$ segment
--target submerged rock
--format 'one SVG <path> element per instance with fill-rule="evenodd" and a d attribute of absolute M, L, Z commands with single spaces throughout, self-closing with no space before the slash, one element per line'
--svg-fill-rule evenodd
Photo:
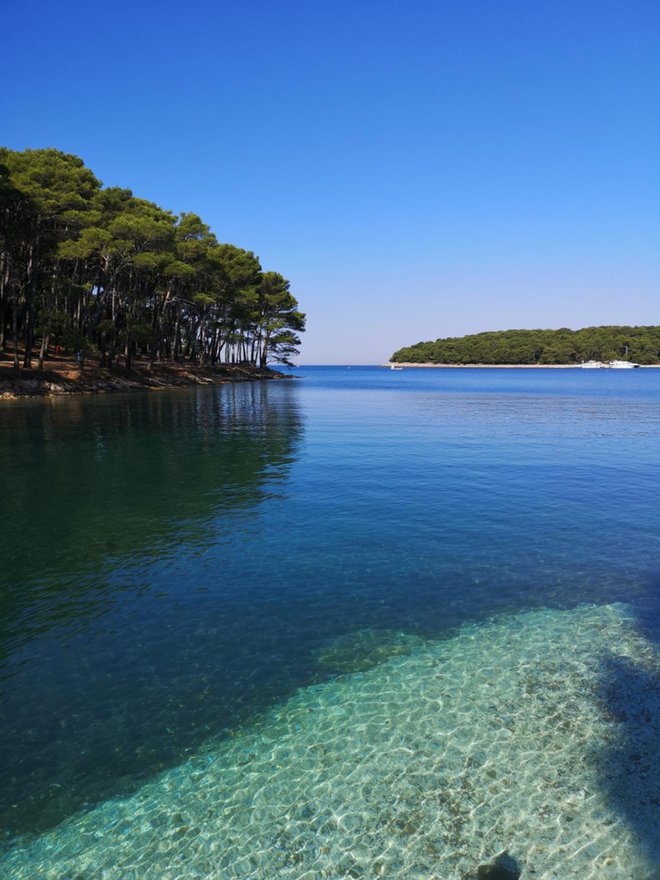
<path fill-rule="evenodd" d="M 477 880 L 518 880 L 521 874 L 521 869 L 516 859 L 505 852 L 495 858 L 493 862 L 479 866 L 477 870 Z"/>
<path fill-rule="evenodd" d="M 511 880 L 512 876 L 506 869 L 494 864 L 486 864 L 478 867 L 477 872 L 477 880 Z"/>

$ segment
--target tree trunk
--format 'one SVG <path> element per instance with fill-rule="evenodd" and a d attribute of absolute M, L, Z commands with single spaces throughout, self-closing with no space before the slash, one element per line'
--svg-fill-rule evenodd
<path fill-rule="evenodd" d="M 23 364 L 24 368 L 29 368 L 31 367 L 33 339 L 33 322 L 32 305 L 31 299 L 27 301 L 25 317 L 25 346 Z"/>
<path fill-rule="evenodd" d="M 17 313 L 18 311 L 18 304 L 15 297 L 14 306 L 12 313 L 12 331 L 14 355 L 14 367 L 17 371 L 19 368 L 18 341 L 18 323 L 17 325 L 18 317 Z"/>
<path fill-rule="evenodd" d="M 46 332 L 42 336 L 42 340 L 39 354 L 38 365 L 38 370 L 43 370 L 44 366 L 44 360 L 48 347 L 50 334 Z"/>
<path fill-rule="evenodd" d="M 179 339 L 180 327 L 180 317 L 177 312 L 176 322 L 175 323 L 171 351 L 171 359 L 173 362 L 177 362 L 180 343 Z"/>
<path fill-rule="evenodd" d="M 35 240 L 30 247 L 27 267 L 25 293 L 25 347 L 23 364 L 25 368 L 31 368 L 32 348 L 34 340 L 34 320 L 33 309 L 35 274 L 35 253 L 38 239 Z"/>
<path fill-rule="evenodd" d="M 7 340 L 7 328 L 9 300 L 9 284 L 10 280 L 9 269 L 9 261 L 3 253 L 1 277 L 0 278 L 0 351 L 4 351 Z"/>
<path fill-rule="evenodd" d="M 125 352 L 125 356 L 126 368 L 131 371 L 133 364 L 133 359 L 135 351 L 135 342 L 131 341 L 127 341 Z"/>
<path fill-rule="evenodd" d="M 268 349 L 270 334 L 266 333 L 260 355 L 260 367 L 263 369 L 267 367 L 267 363 Z"/>

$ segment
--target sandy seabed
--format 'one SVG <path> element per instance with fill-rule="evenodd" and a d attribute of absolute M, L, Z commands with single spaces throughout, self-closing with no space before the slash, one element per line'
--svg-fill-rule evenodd
<path fill-rule="evenodd" d="M 19 840 L 0 861 L 0 876 L 20 880 L 180 880 L 386 878 L 405 880 L 466 880 L 477 876 L 477 868 L 506 851 L 512 877 L 533 880 L 652 880 L 659 876 L 652 860 L 660 844 L 656 822 L 658 721 L 657 656 L 654 646 L 640 634 L 626 605 L 584 606 L 565 611 L 536 610 L 463 627 L 449 640 L 425 641 L 394 633 L 365 633 L 369 645 L 381 636 L 392 656 L 374 667 L 304 689 L 231 738 L 207 744 L 198 754 L 147 783 L 129 798 L 105 802 L 36 838 Z M 399 638 L 400 651 L 390 651 Z"/>

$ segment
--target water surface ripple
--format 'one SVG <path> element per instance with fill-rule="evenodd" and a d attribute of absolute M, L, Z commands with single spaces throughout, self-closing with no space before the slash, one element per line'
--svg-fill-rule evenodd
<path fill-rule="evenodd" d="M 299 368 L 297 381 L 126 395 L 12 402 L 0 411 L 3 567 L 0 576 L 2 663 L 0 814 L 10 875 L 66 877 L 129 876 L 280 877 L 466 876 L 504 849 L 528 876 L 652 877 L 658 852 L 649 757 L 658 746 L 653 664 L 657 658 L 660 555 L 660 370 L 625 373 L 547 370 L 381 370 L 373 368 Z M 573 786 L 549 791 L 551 773 L 531 741 L 545 735 L 547 748 L 577 767 Z M 227 841 L 202 810 L 203 786 L 226 819 Z M 158 858 L 143 830 L 161 822 L 172 838 Z M 281 787 L 266 805 L 260 792 L 277 753 Z M 423 670 L 444 662 L 453 672 L 437 693 Z M 100 820 L 118 824 L 124 841 L 97 843 Z M 623 771 L 637 786 L 636 806 L 626 801 Z M 319 765 L 318 743 L 325 741 L 334 757 Z M 306 808 L 295 806 L 310 785 L 318 789 Z M 393 803 L 387 821 L 381 817 L 383 796 Z M 205 784 L 198 776 L 208 760 L 214 766 Z"/>

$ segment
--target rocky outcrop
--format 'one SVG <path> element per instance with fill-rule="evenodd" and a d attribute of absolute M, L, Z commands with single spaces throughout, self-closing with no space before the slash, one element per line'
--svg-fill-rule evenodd
<path fill-rule="evenodd" d="M 25 397 L 54 396 L 74 393 L 89 394 L 143 390 L 160 390 L 194 384 L 210 385 L 231 382 L 290 378 L 286 374 L 267 368 L 260 368 L 247 365 L 225 365 L 214 367 L 199 367 L 194 365 L 160 364 L 150 368 L 146 366 L 130 370 L 121 369 L 111 370 L 95 367 L 81 369 L 45 370 L 16 370 L 5 368 L 0 369 L 0 399 L 13 399 Z"/>

